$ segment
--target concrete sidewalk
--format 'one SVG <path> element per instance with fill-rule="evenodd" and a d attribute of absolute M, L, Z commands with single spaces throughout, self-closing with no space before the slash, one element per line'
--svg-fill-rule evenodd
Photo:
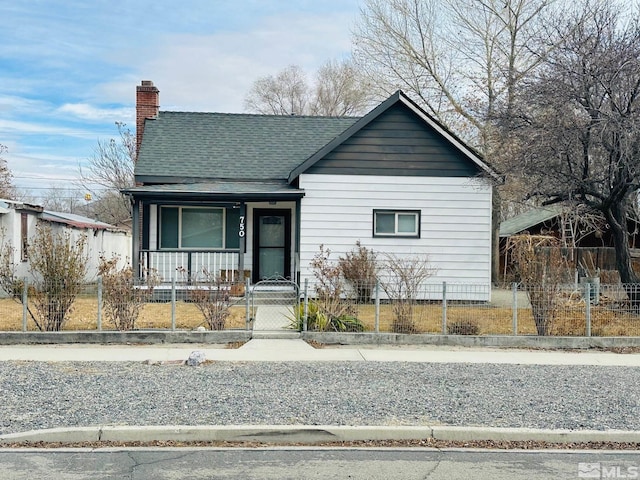
<path fill-rule="evenodd" d="M 20 345 L 0 346 L 0 361 L 62 362 L 67 361 L 141 362 L 145 361 L 162 362 L 185 361 L 194 350 L 204 351 L 207 360 L 218 362 L 396 362 L 463 363 L 553 365 L 640 366 L 640 354 L 622 354 L 588 351 L 562 351 L 441 346 L 329 346 L 317 349 L 300 339 L 253 339 L 235 350 L 222 345 L 200 344 L 129 345 L 68 344 L 48 345 Z M 465 427 L 441 425 L 388 426 L 276 425 L 212 425 L 190 426 L 100 425 L 84 427 L 56 428 L 0 435 L 0 446 L 38 442 L 51 443 L 89 443 L 102 441 L 125 442 L 142 442 L 163 441 L 192 442 L 231 441 L 235 442 L 302 443 L 309 444 L 334 441 L 417 440 L 428 439 L 465 442 L 486 440 L 500 442 L 547 442 L 560 444 L 570 442 L 626 442 L 640 444 L 640 432 L 616 430 L 550 430 L 546 429 Z"/>
<path fill-rule="evenodd" d="M 198 350 L 204 352 L 207 360 L 225 362 L 339 362 L 350 361 L 395 362 L 462 363 L 482 363 L 544 365 L 567 365 L 640 366 L 640 354 L 622 354 L 597 351 L 567 351 L 460 347 L 427 345 L 423 346 L 328 346 L 316 349 L 301 339 L 253 339 L 235 350 L 224 345 L 198 344 L 128 345 L 63 344 L 53 345 L 16 345 L 0 346 L 0 361 L 41 361 L 52 362 L 75 361 L 149 361 L 162 362 L 186 360 L 191 352 Z"/>

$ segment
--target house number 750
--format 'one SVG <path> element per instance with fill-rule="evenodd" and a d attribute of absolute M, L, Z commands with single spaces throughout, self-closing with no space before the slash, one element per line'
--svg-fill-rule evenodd
<path fill-rule="evenodd" d="M 245 218 L 244 216 L 240 216 L 239 231 L 239 237 L 244 237 L 245 235 Z"/>

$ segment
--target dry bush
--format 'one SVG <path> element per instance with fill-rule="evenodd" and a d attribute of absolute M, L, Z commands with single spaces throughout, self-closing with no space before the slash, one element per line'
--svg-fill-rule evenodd
<path fill-rule="evenodd" d="M 221 277 L 213 274 L 203 267 L 201 274 L 197 281 L 196 288 L 189 291 L 189 301 L 193 302 L 202 314 L 207 325 L 212 330 L 225 330 L 226 322 L 231 313 L 229 284 L 223 281 Z"/>
<path fill-rule="evenodd" d="M 51 226 L 39 223 L 36 227 L 36 232 L 30 239 L 29 248 L 29 271 L 34 279 L 28 289 L 27 312 L 40 331 L 60 331 L 71 312 L 74 301 L 82 288 L 87 271 L 88 256 L 86 250 L 86 236 L 82 235 L 73 241 L 70 231 L 63 229 L 54 230 Z M 22 291 L 24 287 L 24 280 L 17 277 L 14 259 L 15 250 L 11 243 L 4 243 L 0 252 L 0 285 L 15 301 L 22 302 Z"/>
<path fill-rule="evenodd" d="M 417 333 L 414 317 L 414 310 L 419 294 L 422 283 L 434 274 L 435 270 L 431 265 L 428 255 L 413 255 L 409 257 L 402 257 L 392 254 L 386 254 L 381 268 L 380 285 L 391 303 L 395 316 L 392 326 L 393 333 Z"/>
<path fill-rule="evenodd" d="M 121 256 L 113 255 L 109 260 L 101 254 L 98 272 L 102 279 L 103 301 L 105 313 L 109 321 L 119 330 L 133 330 L 143 307 L 153 297 L 153 289 L 160 283 L 158 275 L 154 272 L 148 272 L 145 276 L 144 283 L 138 284 L 131 265 L 127 264 L 121 268 L 117 268 Z"/>
<path fill-rule="evenodd" d="M 507 248 L 510 252 L 513 259 L 519 281 L 528 295 L 538 335 L 548 335 L 552 333 L 553 325 L 558 313 L 560 297 L 560 288 L 568 270 L 566 259 L 562 257 L 559 240 L 555 237 L 542 235 L 517 235 L 510 238 Z"/>
<path fill-rule="evenodd" d="M 355 249 L 348 253 L 338 259 L 338 264 L 343 277 L 356 293 L 358 303 L 365 303 L 371 301 L 374 288 L 377 280 L 379 267 L 377 261 L 377 255 L 372 249 L 368 249 L 362 245 L 358 239 Z"/>
<path fill-rule="evenodd" d="M 317 306 L 319 319 L 324 317 L 325 321 L 318 322 L 318 326 L 322 326 L 326 330 L 330 330 L 334 329 L 333 323 L 338 319 L 354 316 L 353 305 L 345 299 L 345 283 L 339 263 L 330 259 L 331 251 L 324 248 L 324 245 L 319 245 L 319 252 L 315 255 L 310 264 L 316 279 L 315 286 L 315 303 Z"/>
<path fill-rule="evenodd" d="M 451 322 L 447 324 L 447 333 L 457 335 L 478 335 L 480 330 L 477 322 L 470 320 L 464 321 L 457 321 Z"/>

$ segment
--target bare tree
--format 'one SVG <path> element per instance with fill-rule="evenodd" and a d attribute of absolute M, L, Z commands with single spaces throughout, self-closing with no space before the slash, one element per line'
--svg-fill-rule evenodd
<path fill-rule="evenodd" d="M 366 84 L 350 60 L 328 61 L 317 72 L 313 98 L 310 99 L 310 111 L 311 115 L 328 116 L 343 116 L 358 115 L 366 111 L 371 104 L 371 96 Z"/>
<path fill-rule="evenodd" d="M 486 150 L 488 121 L 500 101 L 511 104 L 515 86 L 541 62 L 540 47 L 533 55 L 532 44 L 540 44 L 545 35 L 544 26 L 545 16 L 555 0 L 365 0 L 354 34 L 354 57 L 358 66 L 387 94 L 400 87 L 414 97 L 433 115 L 458 134 Z"/>
<path fill-rule="evenodd" d="M 245 100 L 245 108 L 249 111 L 265 114 L 284 115 L 303 114 L 307 112 L 308 92 L 308 85 L 304 74 L 300 67 L 295 65 L 290 65 L 274 76 L 270 75 L 258 79 L 254 83 Z"/>
<path fill-rule="evenodd" d="M 80 177 L 79 184 L 91 197 L 91 202 L 86 208 L 87 215 L 92 216 L 102 221 L 116 225 L 128 224 L 131 216 L 131 205 L 129 199 L 119 192 L 123 189 L 134 185 L 134 168 L 136 156 L 136 142 L 135 135 L 127 128 L 125 123 L 116 122 L 119 138 L 112 138 L 106 141 L 99 140 L 95 149 L 94 154 L 88 161 L 88 167 L 84 169 L 80 168 Z"/>
<path fill-rule="evenodd" d="M 557 34 L 561 41 L 535 79 L 521 89 L 516 108 L 504 119 L 508 134 L 503 140 L 517 160 L 511 173 L 526 179 L 529 197 L 539 198 L 548 203 L 562 202 L 585 207 L 604 216 L 612 233 L 615 246 L 617 267 L 622 283 L 639 283 L 640 277 L 632 270 L 629 240 L 628 217 L 637 204 L 640 178 L 640 23 L 637 18 L 625 19 L 620 9 L 606 2 L 599 2 L 584 15 L 567 19 Z M 634 294 L 633 302 L 640 301 Z"/>
<path fill-rule="evenodd" d="M 288 115 L 341 116 L 362 114 L 370 105 L 371 98 L 369 90 L 351 61 L 328 61 L 318 70 L 313 83 L 309 83 L 305 74 L 299 66 L 289 66 L 275 76 L 270 75 L 256 80 L 245 99 L 245 110 L 265 114 Z"/>
<path fill-rule="evenodd" d="M 9 199 L 14 199 L 16 194 L 15 188 L 13 184 L 13 176 L 7 165 L 7 161 L 3 158 L 3 154 L 7 152 L 7 146 L 0 144 L 0 198 Z"/>
<path fill-rule="evenodd" d="M 83 208 L 86 202 L 84 199 L 84 193 L 80 190 L 76 188 L 71 188 L 59 185 L 57 185 L 45 190 L 38 197 L 38 204 L 51 211 L 74 213 L 80 214 L 84 214 Z"/>

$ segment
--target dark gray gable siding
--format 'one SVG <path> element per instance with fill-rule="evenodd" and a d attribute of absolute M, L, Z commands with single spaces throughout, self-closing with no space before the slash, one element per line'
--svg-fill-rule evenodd
<path fill-rule="evenodd" d="M 462 177 L 477 176 L 480 172 L 479 167 L 439 134 L 430 128 L 407 107 L 401 103 L 397 103 L 330 152 L 308 169 L 306 173 L 323 174 L 378 175 L 413 176 Z"/>

